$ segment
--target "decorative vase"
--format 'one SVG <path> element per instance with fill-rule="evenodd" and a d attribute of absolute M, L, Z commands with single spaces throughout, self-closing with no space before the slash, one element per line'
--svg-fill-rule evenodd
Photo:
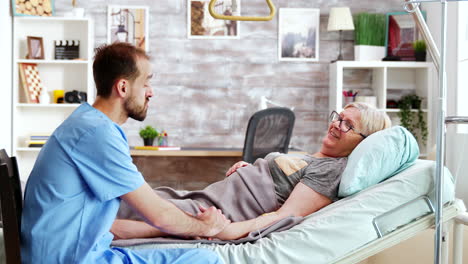
<path fill-rule="evenodd" d="M 50 102 L 50 96 L 49 96 L 47 88 L 44 86 L 43 85 L 42 90 L 39 96 L 39 100 L 40 104 L 49 104 Z"/>
<path fill-rule="evenodd" d="M 145 138 L 143 139 L 144 143 L 144 146 L 153 146 L 154 138 Z"/>
<path fill-rule="evenodd" d="M 355 60 L 358 61 L 381 61 L 385 56 L 385 47 L 383 46 L 358 45 L 357 45 L 354 46 L 355 56 Z"/>
<path fill-rule="evenodd" d="M 426 51 L 420 51 L 416 52 L 416 51 L 414 52 L 415 56 L 415 60 L 418 61 L 426 61 Z"/>
<path fill-rule="evenodd" d="M 72 13 L 74 17 L 80 18 L 84 17 L 85 12 L 85 8 L 75 7 L 72 9 Z"/>

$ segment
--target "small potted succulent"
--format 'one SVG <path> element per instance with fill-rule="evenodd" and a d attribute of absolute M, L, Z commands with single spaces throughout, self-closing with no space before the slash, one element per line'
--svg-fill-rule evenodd
<path fill-rule="evenodd" d="M 155 138 L 159 136 L 159 133 L 153 127 L 148 125 L 143 129 L 140 130 L 139 134 L 141 138 L 142 138 L 144 142 L 144 146 L 152 146 Z"/>
<path fill-rule="evenodd" d="M 424 40 L 418 40 L 412 43 L 413 47 L 416 61 L 426 61 L 426 44 Z"/>

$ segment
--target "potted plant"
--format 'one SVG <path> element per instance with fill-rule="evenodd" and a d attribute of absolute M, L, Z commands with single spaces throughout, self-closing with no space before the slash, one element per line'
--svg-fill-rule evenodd
<path fill-rule="evenodd" d="M 152 146 L 155 138 L 159 136 L 159 134 L 153 127 L 148 125 L 143 130 L 142 128 L 139 132 L 140 137 L 142 138 L 144 142 L 144 146 Z"/>
<path fill-rule="evenodd" d="M 412 45 L 413 47 L 416 61 L 426 61 L 426 44 L 424 40 L 418 40 L 414 42 L 413 43 Z"/>
<path fill-rule="evenodd" d="M 386 19 L 384 14 L 359 13 L 354 17 L 355 31 L 355 60 L 359 61 L 380 60 L 385 57 L 385 45 L 386 23 Z"/>
<path fill-rule="evenodd" d="M 409 130 L 417 139 L 420 134 L 424 146 L 427 139 L 428 134 L 427 125 L 421 108 L 422 102 L 422 98 L 415 94 L 411 94 L 403 97 L 398 103 L 399 109 L 398 116 L 400 119 L 401 125 Z M 417 109 L 417 111 L 412 111 L 412 109 Z M 419 134 L 417 133 L 419 130 Z"/>

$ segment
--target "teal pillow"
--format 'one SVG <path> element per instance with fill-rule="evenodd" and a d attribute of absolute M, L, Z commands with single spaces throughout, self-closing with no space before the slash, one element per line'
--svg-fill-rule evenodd
<path fill-rule="evenodd" d="M 352 152 L 348 157 L 348 161 L 340 182 L 338 196 L 343 197 L 351 195 L 380 182 L 400 172 L 413 164 L 419 155 L 419 149 L 418 144 L 415 138 L 406 128 L 399 126 L 395 126 L 390 128 L 374 133 L 362 141 Z"/>

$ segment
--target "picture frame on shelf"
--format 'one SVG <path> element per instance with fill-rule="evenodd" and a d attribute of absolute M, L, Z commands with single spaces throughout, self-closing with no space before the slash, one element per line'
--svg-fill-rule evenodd
<path fill-rule="evenodd" d="M 187 37 L 190 39 L 239 39 L 240 37 L 239 33 L 240 23 L 239 21 L 222 20 L 213 18 L 209 12 L 209 6 L 210 0 L 187 0 Z M 224 0 L 224 1 L 217 3 L 214 8 L 217 13 L 229 16 L 231 15 L 240 16 L 240 1 Z"/>
<path fill-rule="evenodd" d="M 149 49 L 149 8 L 146 6 L 133 6 L 109 5 L 108 10 L 107 43 L 122 42 L 126 42 L 131 44 L 146 51 L 150 50 Z"/>
<path fill-rule="evenodd" d="M 37 64 L 33 63 L 19 63 L 18 65 L 19 69 L 20 81 L 22 88 L 23 86 L 25 102 L 28 103 L 39 103 L 39 97 L 43 89 L 43 85 L 41 79 L 37 66 Z"/>
<path fill-rule="evenodd" d="M 43 39 L 42 37 L 28 36 L 27 37 L 27 42 L 28 52 L 27 59 L 44 59 L 44 50 Z"/>
<path fill-rule="evenodd" d="M 278 56 L 280 61 L 319 61 L 319 41 L 320 19 L 320 10 L 312 8 L 280 8 L 279 17 L 279 25 L 278 38 L 279 42 L 278 47 Z"/>
<path fill-rule="evenodd" d="M 34 0 L 12 0 L 12 12 L 14 16 L 54 16 L 55 12 L 54 4 L 54 0 L 42 0 L 38 1 Z"/>
<path fill-rule="evenodd" d="M 386 14 L 386 35 L 385 40 L 386 56 L 386 60 L 407 61 L 416 61 L 415 51 L 413 45 L 417 40 L 422 40 L 422 36 L 418 28 L 415 23 L 411 13 L 403 12 L 391 12 Z M 426 12 L 422 11 L 424 18 L 426 18 Z"/>

